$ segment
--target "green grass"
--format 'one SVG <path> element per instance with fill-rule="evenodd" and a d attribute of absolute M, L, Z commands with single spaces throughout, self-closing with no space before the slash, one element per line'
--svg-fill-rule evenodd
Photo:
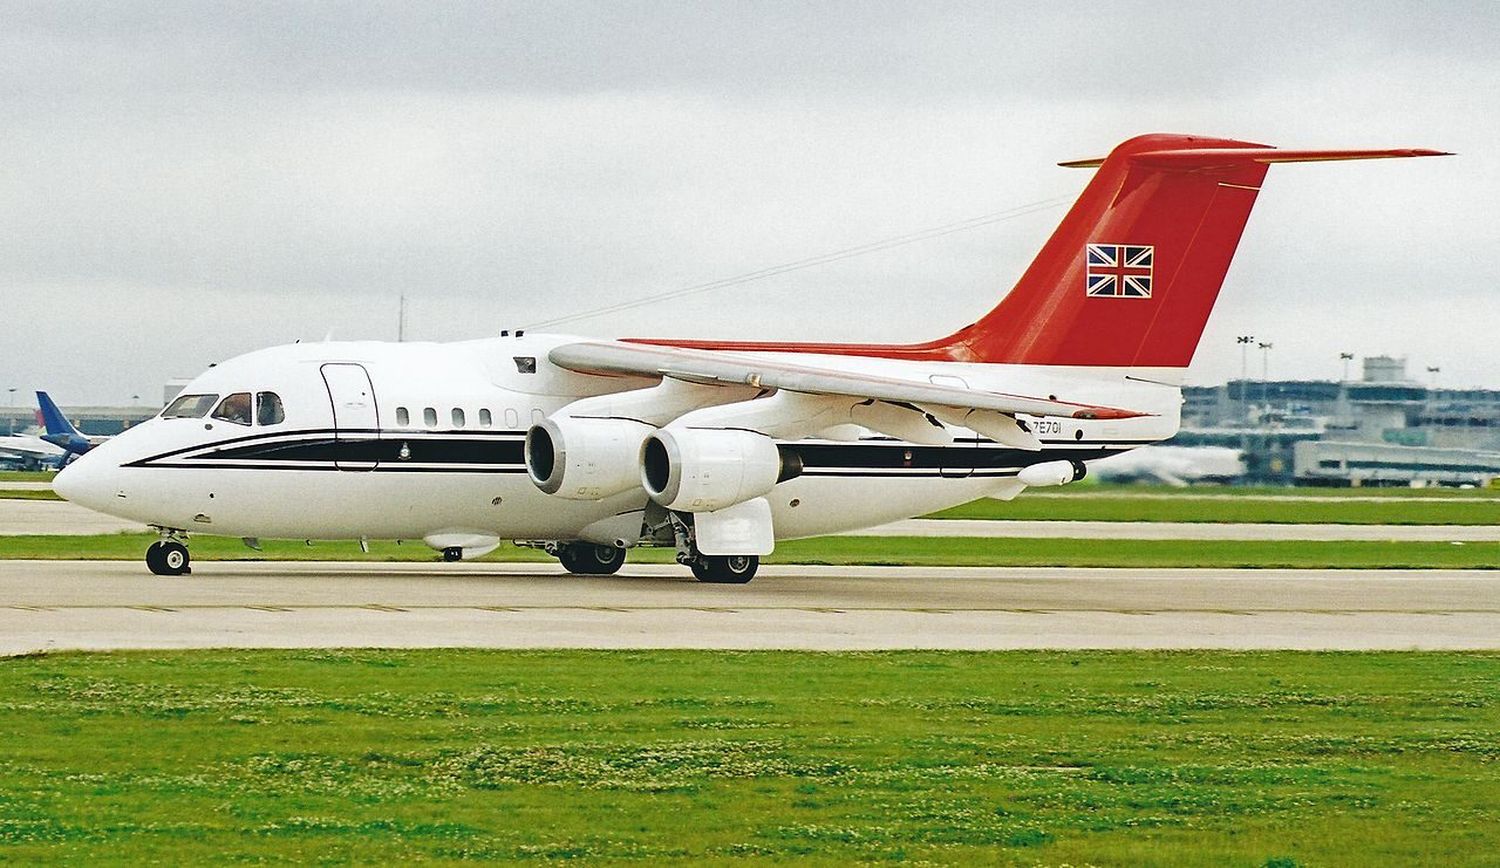
<path fill-rule="evenodd" d="M 1205 499 L 1188 497 L 1077 497 L 1032 497 L 1025 493 L 1011 501 L 984 499 L 938 513 L 932 517 L 963 519 L 1138 521 L 1215 523 L 1329 524 L 1442 525 L 1500 525 L 1500 501 L 1489 492 L 1471 493 L 1466 497 L 1405 498 L 1391 502 L 1336 502 L 1320 501 L 1292 502 L 1246 498 Z"/>
<path fill-rule="evenodd" d="M 1233 541 L 1193 541 L 886 537 L 839 536 L 781 542 L 765 563 L 856 565 L 1322 568 L 1500 568 L 1500 543 Z M 354 542 L 263 541 L 263 553 L 248 549 L 237 539 L 195 535 L 190 543 L 195 560 L 405 561 L 436 561 L 439 556 L 421 543 L 372 542 L 370 554 L 361 553 Z M 151 534 L 112 534 L 85 536 L 0 536 L 0 559 L 77 559 L 138 560 L 155 536 Z M 535 549 L 506 545 L 481 560 L 493 562 L 552 562 L 552 558 Z M 636 549 L 629 556 L 630 563 L 672 563 L 671 549 Z"/>
<path fill-rule="evenodd" d="M 57 494 L 49 489 L 8 489 L 0 488 L 0 499 L 40 500 L 57 501 L 63 500 Z"/>
<path fill-rule="evenodd" d="M 1185 487 L 1156 484 L 1112 483 L 1100 482 L 1090 477 L 1082 481 L 1046 491 L 1048 495 L 1065 496 L 1165 495 L 1199 497 L 1284 497 L 1413 498 L 1417 499 L 1480 498 L 1500 496 L 1500 486 L 1464 489 L 1445 487 L 1343 487 L 1251 486 L 1212 484 L 1194 485 Z"/>
<path fill-rule="evenodd" d="M 1500 654 L 1122 653 L 957 653 L 497 652 L 449 650 L 148 653 L 41 656 L 0 661 L 0 861 L 203 864 L 242 861 L 394 862 L 400 860 L 728 864 L 753 859 L 829 864 L 872 861 L 1034 865 L 1493 864 L 1500 849 Z"/>
<path fill-rule="evenodd" d="M 0 471 L 0 483 L 21 481 L 26 482 L 50 482 L 56 474 L 56 471 Z"/>

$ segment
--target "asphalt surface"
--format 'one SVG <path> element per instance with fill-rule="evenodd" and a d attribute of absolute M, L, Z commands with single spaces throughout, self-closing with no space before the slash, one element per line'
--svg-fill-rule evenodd
<path fill-rule="evenodd" d="M 1159 540 L 1240 540 L 1500 542 L 1500 526 L 1416 525 L 1256 524 L 1148 522 L 953 520 L 912 519 L 854 532 L 850 535 L 945 537 L 1130 539 Z M 0 499 L 0 536 L 25 534 L 82 535 L 147 530 L 146 526 L 114 518 L 65 502 Z"/>
<path fill-rule="evenodd" d="M 620 577 L 569 577 L 555 566 L 489 564 L 203 563 L 187 578 L 154 578 L 138 562 L 0 561 L 0 654 L 67 649 L 242 647 L 785 648 L 828 650 L 926 648 L 1500 649 L 1500 573 L 1480 571 L 1351 571 L 834 567 L 771 567 L 746 586 L 703 586 L 676 567 L 628 566 Z"/>

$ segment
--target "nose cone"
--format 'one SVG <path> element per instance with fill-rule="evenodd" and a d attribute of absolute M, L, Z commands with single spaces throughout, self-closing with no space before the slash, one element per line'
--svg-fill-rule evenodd
<path fill-rule="evenodd" d="M 68 501 L 93 509 L 102 511 L 114 493 L 110 488 L 111 482 L 106 461 L 95 455 L 84 455 L 76 458 L 55 476 L 52 484 L 54 492 Z"/>

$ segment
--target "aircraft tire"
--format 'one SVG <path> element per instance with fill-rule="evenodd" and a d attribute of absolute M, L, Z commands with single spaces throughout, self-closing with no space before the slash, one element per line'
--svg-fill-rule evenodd
<path fill-rule="evenodd" d="M 702 556 L 691 566 L 695 576 L 700 582 L 722 584 L 742 584 L 750 582 L 758 570 L 759 557 L 754 555 L 730 555 L 728 556 Z"/>
<path fill-rule="evenodd" d="M 170 540 L 162 540 L 154 543 L 147 549 L 146 562 L 148 567 L 154 575 L 175 576 L 191 574 L 190 555 L 187 547 L 178 542 Z"/>
<path fill-rule="evenodd" d="M 626 549 L 610 545 L 596 545 L 585 543 L 572 543 L 561 545 L 557 555 L 561 565 L 571 573 L 582 575 L 610 575 L 618 572 L 626 559 Z"/>
<path fill-rule="evenodd" d="M 161 553 L 162 541 L 152 543 L 145 552 L 145 561 L 151 573 L 161 576 L 170 575 Z"/>

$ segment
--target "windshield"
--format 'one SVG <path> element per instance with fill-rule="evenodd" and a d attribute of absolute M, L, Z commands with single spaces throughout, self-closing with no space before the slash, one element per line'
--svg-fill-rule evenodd
<path fill-rule="evenodd" d="M 200 418 L 207 414 L 219 397 L 215 394 L 194 394 L 192 395 L 181 395 L 162 411 L 161 418 Z"/>
<path fill-rule="evenodd" d="M 237 424 L 249 426 L 251 422 L 251 396 L 247 391 L 240 393 L 234 393 L 224 398 L 213 414 L 212 418 Z"/>

